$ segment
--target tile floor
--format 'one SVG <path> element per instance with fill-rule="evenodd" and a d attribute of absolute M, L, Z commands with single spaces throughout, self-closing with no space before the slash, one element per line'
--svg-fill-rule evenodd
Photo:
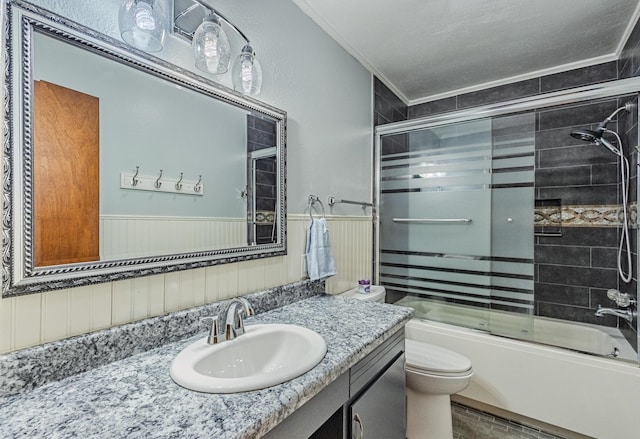
<path fill-rule="evenodd" d="M 453 434 L 454 439 L 562 439 L 564 438 L 532 428 L 501 418 L 454 403 L 452 404 Z"/>

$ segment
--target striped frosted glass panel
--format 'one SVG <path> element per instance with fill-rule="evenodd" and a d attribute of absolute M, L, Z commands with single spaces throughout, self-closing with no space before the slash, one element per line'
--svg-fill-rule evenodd
<path fill-rule="evenodd" d="M 380 222 L 379 259 L 380 281 L 393 293 L 480 307 L 489 307 L 530 314 L 533 309 L 534 272 L 533 265 L 534 114 L 524 114 L 494 119 L 485 119 L 399 134 L 383 138 L 380 165 Z"/>
<path fill-rule="evenodd" d="M 481 190 L 488 188 L 491 183 L 491 142 L 489 121 L 475 121 L 462 124 L 417 131 L 404 136 L 408 137 L 405 151 L 382 155 L 381 160 L 381 194 L 415 192 L 431 192 Z M 456 141 L 456 134 L 460 134 L 465 141 Z"/>

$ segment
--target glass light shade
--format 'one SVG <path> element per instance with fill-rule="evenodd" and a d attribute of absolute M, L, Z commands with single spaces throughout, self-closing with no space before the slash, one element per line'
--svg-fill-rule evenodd
<path fill-rule="evenodd" d="M 157 52 L 162 50 L 166 34 L 166 27 L 164 13 L 154 0 L 125 0 L 121 5 L 119 13 L 119 27 L 123 40 L 130 45 L 146 52 Z"/>
<path fill-rule="evenodd" d="M 260 93 L 262 84 L 262 68 L 253 51 L 251 45 L 245 45 L 240 54 L 236 59 L 232 68 L 233 84 L 235 90 L 247 95 L 256 95 Z"/>
<path fill-rule="evenodd" d="M 197 68 L 203 71 L 215 74 L 222 74 L 227 72 L 229 67 L 231 55 L 231 49 L 227 35 L 221 27 L 218 18 L 213 15 L 209 15 L 203 19 L 202 23 L 196 30 L 193 36 L 192 42 L 192 46 L 194 53 L 195 64 Z"/>

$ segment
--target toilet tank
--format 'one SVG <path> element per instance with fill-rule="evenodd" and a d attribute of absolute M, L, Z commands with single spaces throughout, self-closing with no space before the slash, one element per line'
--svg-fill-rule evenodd
<path fill-rule="evenodd" d="M 340 296 L 345 297 L 353 298 L 366 301 L 373 301 L 383 303 L 385 302 L 386 290 L 384 286 L 376 285 L 370 285 L 370 293 L 360 293 L 358 286 L 345 292 L 340 294 Z"/>

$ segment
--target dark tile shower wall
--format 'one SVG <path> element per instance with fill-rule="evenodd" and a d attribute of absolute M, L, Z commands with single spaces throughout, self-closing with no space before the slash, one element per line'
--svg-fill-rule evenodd
<path fill-rule="evenodd" d="M 618 326 L 617 318 L 611 316 L 595 317 L 595 309 L 600 305 L 607 307 L 612 305 L 606 294 L 608 288 L 618 288 L 629 293 L 631 286 L 620 283 L 617 271 L 617 250 L 620 237 L 618 228 L 603 224 L 607 219 L 616 218 L 617 209 L 608 217 L 603 218 L 602 213 L 595 210 L 581 214 L 579 210 L 572 210 L 570 206 L 611 206 L 621 205 L 618 163 L 618 158 L 601 146 L 575 139 L 568 134 L 575 129 L 592 129 L 608 115 L 618 108 L 623 99 L 612 98 L 595 102 L 552 109 L 537 112 L 536 149 L 536 200 L 558 200 L 575 219 L 562 229 L 561 236 L 536 236 L 535 241 L 535 310 L 537 315 L 611 326 Z M 619 131 L 619 127 L 613 122 L 608 128 Z"/>
<path fill-rule="evenodd" d="M 623 79 L 640 76 L 640 21 L 636 25 L 626 43 L 618 62 L 619 79 Z M 640 144 L 640 130 L 638 126 L 638 111 L 633 111 L 633 118 L 625 118 L 619 128 L 621 133 L 624 133 L 623 141 L 625 145 L 630 145 L 628 151 L 632 151 L 632 147 Z M 632 154 L 629 152 L 630 156 L 629 159 L 631 170 L 630 174 L 631 178 L 630 185 L 630 200 L 637 203 L 638 199 L 637 189 L 638 185 L 637 166 L 638 154 Z M 638 339 L 637 328 L 637 315 L 631 325 L 621 325 L 621 328 L 626 338 L 635 346 Z M 638 251 L 637 246 L 638 232 L 637 228 L 633 228 L 630 232 L 630 240 L 632 245 L 633 261 L 633 266 L 638 268 Z M 638 273 L 634 273 L 633 284 L 629 286 L 629 290 L 637 291 Z M 636 97 L 636 110 L 639 103 Z"/>
<path fill-rule="evenodd" d="M 259 244 L 271 243 L 275 218 L 277 193 L 277 171 L 275 158 L 264 158 L 258 160 L 256 164 L 256 214 L 257 220 L 255 242 Z M 276 123 L 271 120 L 263 119 L 254 115 L 247 115 L 247 129 L 248 153 L 276 146 Z M 249 212 L 251 208 L 250 204 L 253 194 L 248 192 Z M 252 225 L 248 224 L 250 238 L 253 233 Z M 251 184 L 247 190 L 251 191 Z"/>
<path fill-rule="evenodd" d="M 527 80 L 483 90 L 468 93 L 421 104 L 410 106 L 408 110 L 408 119 L 412 119 L 427 116 L 490 104 L 537 95 L 544 93 L 610 81 L 618 79 L 616 61 L 597 65 Z"/>
<path fill-rule="evenodd" d="M 399 98 L 385 85 L 377 78 L 374 77 L 374 126 L 400 121 L 407 120 L 407 105 Z"/>
<path fill-rule="evenodd" d="M 399 98 L 385 85 L 377 78 L 374 77 L 374 125 L 380 125 L 407 120 L 407 105 Z M 396 135 L 392 136 L 386 136 L 382 139 L 382 143 L 381 147 L 383 155 L 406 152 L 408 151 L 409 144 L 407 135 Z"/>
<path fill-rule="evenodd" d="M 596 319 L 593 312 L 599 303 L 605 306 L 615 305 L 606 296 L 606 289 L 616 287 L 636 297 L 637 285 L 637 230 L 633 227 L 630 239 L 633 256 L 634 277 L 630 284 L 621 283 L 617 274 L 617 249 L 620 236 L 618 228 L 595 226 L 585 227 L 564 227 L 560 237 L 536 237 L 535 255 L 536 293 L 536 314 L 571 320 L 618 326 L 634 347 L 637 343 L 636 320 L 631 324 L 610 316 Z M 592 128 L 630 98 L 619 99 L 609 99 L 537 112 L 536 151 L 536 197 L 561 199 L 564 205 L 621 205 L 616 157 L 602 147 L 575 140 L 568 135 L 575 128 Z M 619 60 L 442 99 L 407 107 L 406 119 L 412 119 L 592 84 L 616 80 L 640 75 L 640 25 L 636 25 Z M 638 143 L 637 96 L 632 96 L 636 106 L 632 114 L 621 117 L 618 126 L 614 123 L 609 126 L 621 134 L 631 171 L 629 204 L 636 204 L 638 200 L 636 166 L 637 154 L 631 153 Z M 376 79 L 375 109 L 374 120 L 377 125 L 396 121 L 390 115 L 397 115 L 389 97 L 390 90 L 380 90 Z M 388 151 L 401 152 L 404 145 L 397 141 L 383 146 Z"/>

